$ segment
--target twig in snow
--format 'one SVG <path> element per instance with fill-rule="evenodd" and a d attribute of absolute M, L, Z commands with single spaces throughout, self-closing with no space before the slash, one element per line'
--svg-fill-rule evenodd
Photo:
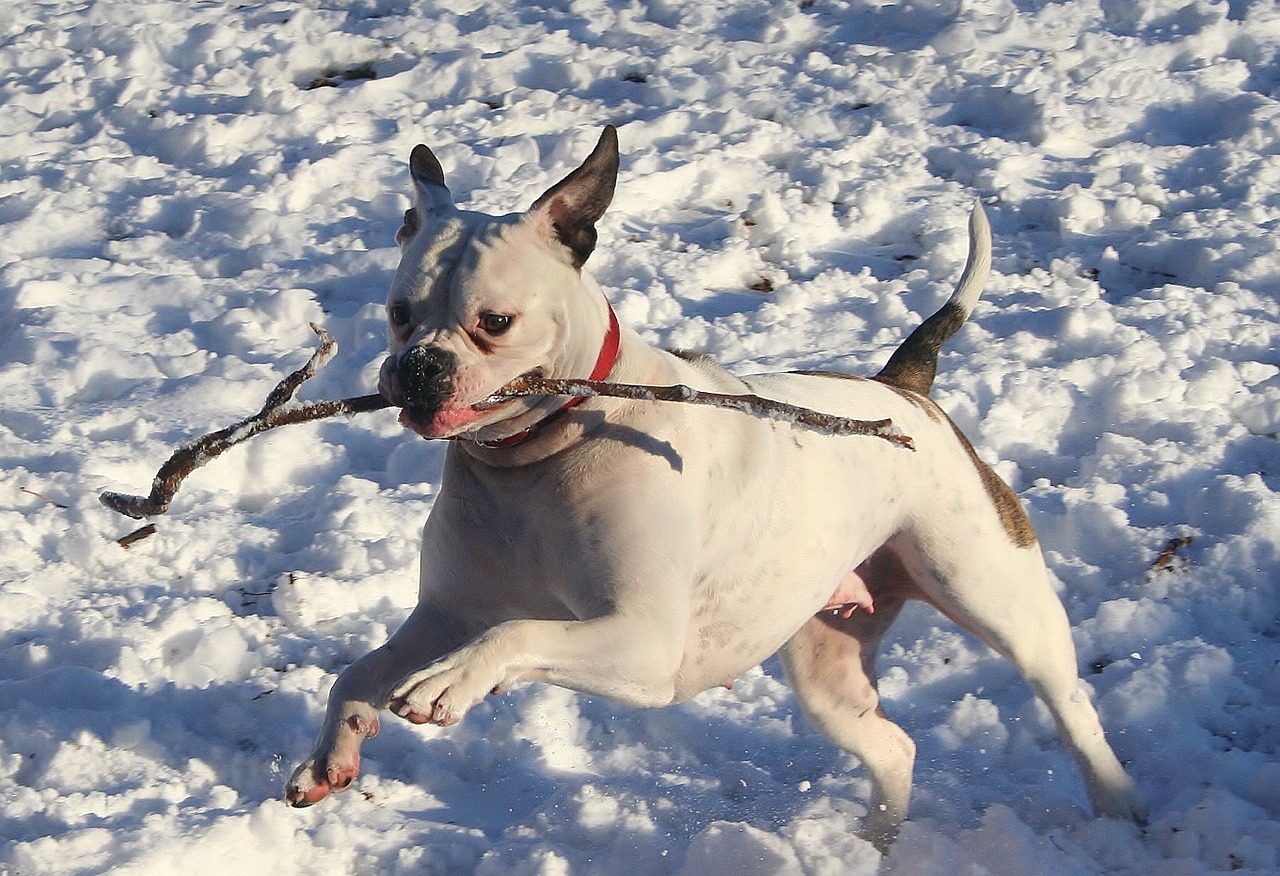
<path fill-rule="evenodd" d="M 40 493 L 24 487 L 19 490 L 58 508 L 67 510 L 68 506 Z"/>
<path fill-rule="evenodd" d="M 1149 568 L 1150 573 L 1158 570 L 1167 571 L 1174 569 L 1178 551 L 1190 545 L 1194 540 L 1194 536 L 1182 536 L 1169 539 L 1164 548 L 1153 562 Z"/>
<path fill-rule="evenodd" d="M 152 535 L 157 531 L 157 527 L 153 524 L 147 524 L 139 528 L 118 539 L 117 542 L 122 548 L 127 549 L 137 542 Z"/>

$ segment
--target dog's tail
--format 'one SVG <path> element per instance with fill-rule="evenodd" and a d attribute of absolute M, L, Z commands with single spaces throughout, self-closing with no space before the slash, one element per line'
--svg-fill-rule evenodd
<path fill-rule="evenodd" d="M 924 395 L 928 394 L 936 374 L 938 355 L 944 344 L 962 325 L 976 304 L 988 275 L 991 264 L 991 236 L 989 224 L 981 203 L 976 203 L 969 216 L 969 249 L 966 265 L 954 292 L 943 306 L 912 332 L 893 354 L 888 362 L 874 378 L 878 381 Z"/>

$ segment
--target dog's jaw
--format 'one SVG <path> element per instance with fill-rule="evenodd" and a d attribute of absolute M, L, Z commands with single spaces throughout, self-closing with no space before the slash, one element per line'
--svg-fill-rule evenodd
<path fill-rule="evenodd" d="M 399 420 L 402 425 L 424 438 L 431 439 L 450 438 L 465 432 L 479 420 L 484 418 L 491 412 L 478 410 L 472 407 L 436 411 L 432 414 L 411 408 L 402 409 Z"/>

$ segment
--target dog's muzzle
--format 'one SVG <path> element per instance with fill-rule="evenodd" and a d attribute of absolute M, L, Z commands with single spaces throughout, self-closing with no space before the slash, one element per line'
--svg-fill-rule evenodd
<path fill-rule="evenodd" d="M 395 365 L 395 376 L 401 398 L 392 400 L 415 411 L 432 412 L 439 410 L 451 393 L 452 379 L 458 367 L 457 355 L 449 351 L 431 347 L 416 346 L 403 351 Z"/>

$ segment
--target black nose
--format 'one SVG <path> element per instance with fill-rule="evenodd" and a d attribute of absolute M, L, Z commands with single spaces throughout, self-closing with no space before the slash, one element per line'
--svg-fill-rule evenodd
<path fill-rule="evenodd" d="M 401 354 L 397 368 L 397 374 L 404 397 L 406 407 L 433 410 L 438 409 L 450 393 L 450 387 L 458 362 L 456 355 L 448 351 L 430 347 L 415 346 Z"/>

